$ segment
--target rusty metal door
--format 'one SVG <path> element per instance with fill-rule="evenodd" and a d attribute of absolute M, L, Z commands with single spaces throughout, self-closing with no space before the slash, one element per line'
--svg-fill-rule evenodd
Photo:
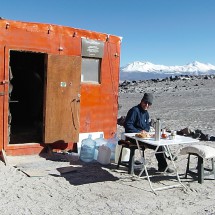
<path fill-rule="evenodd" d="M 46 90 L 44 110 L 44 143 L 52 143 L 62 141 L 66 143 L 71 142 L 78 142 L 79 128 L 80 91 L 81 71 L 81 57 L 77 56 L 48 55 L 47 60 L 47 65 Z"/>

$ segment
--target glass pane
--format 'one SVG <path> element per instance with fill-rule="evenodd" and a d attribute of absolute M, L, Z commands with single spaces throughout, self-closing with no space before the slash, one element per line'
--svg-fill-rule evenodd
<path fill-rule="evenodd" d="M 100 59 L 90 58 L 82 58 L 82 68 L 81 81 L 84 82 L 93 82 L 100 83 Z"/>

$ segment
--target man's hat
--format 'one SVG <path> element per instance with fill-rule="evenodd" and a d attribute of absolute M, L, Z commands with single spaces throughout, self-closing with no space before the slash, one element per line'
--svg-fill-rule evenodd
<path fill-rule="evenodd" d="M 148 103 L 152 104 L 153 102 L 153 94 L 151 93 L 145 93 L 142 99 L 142 101 L 148 102 Z"/>

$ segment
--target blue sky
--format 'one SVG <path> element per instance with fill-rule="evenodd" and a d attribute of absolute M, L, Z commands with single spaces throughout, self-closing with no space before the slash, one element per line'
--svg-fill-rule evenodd
<path fill-rule="evenodd" d="M 111 34 L 123 37 L 121 48 L 121 66 L 137 61 L 148 61 L 155 64 L 172 65 L 183 65 L 196 60 L 203 63 L 210 63 L 215 65 L 215 0 L 110 0 L 106 1 L 102 0 L 36 0 L 8 0 L 6 1 L 1 1 L 0 10 L 0 16 L 7 19 L 34 22 L 38 22 L 62 25 Z"/>

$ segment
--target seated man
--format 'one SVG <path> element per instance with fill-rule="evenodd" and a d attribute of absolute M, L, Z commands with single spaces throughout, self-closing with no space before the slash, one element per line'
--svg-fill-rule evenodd
<path fill-rule="evenodd" d="M 125 121 L 124 125 L 126 134 L 127 133 L 132 133 L 149 132 L 150 128 L 149 117 L 148 108 L 152 105 L 153 99 L 153 95 L 150 93 L 145 93 L 141 101 L 138 105 L 131 108 L 128 112 Z M 164 172 L 167 166 L 167 163 L 163 153 L 158 153 L 154 155 L 157 157 L 158 165 L 158 171 L 160 172 Z M 149 145 L 147 143 L 147 148 L 153 149 L 157 148 L 155 146 Z M 173 170 L 169 168 L 165 171 L 172 174 Z M 162 147 L 159 147 L 158 151 L 162 151 Z M 133 139 L 129 139 L 130 142 L 134 141 Z"/>

